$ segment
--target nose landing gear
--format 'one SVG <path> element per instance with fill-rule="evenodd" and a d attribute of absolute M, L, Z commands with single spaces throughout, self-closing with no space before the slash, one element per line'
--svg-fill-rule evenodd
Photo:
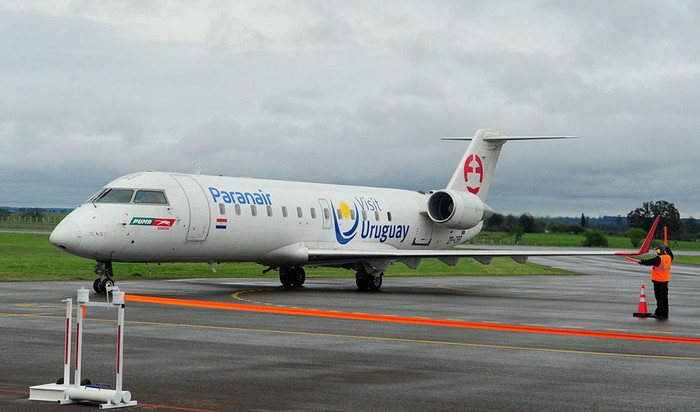
<path fill-rule="evenodd" d="M 101 277 L 97 279 L 93 282 L 93 288 L 96 293 L 101 294 L 106 294 L 108 288 L 114 287 L 113 272 L 112 265 L 111 261 L 98 261 L 95 267 L 94 272 Z"/>

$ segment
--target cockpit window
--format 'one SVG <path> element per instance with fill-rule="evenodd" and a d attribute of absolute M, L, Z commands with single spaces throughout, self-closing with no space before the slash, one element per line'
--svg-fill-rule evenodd
<path fill-rule="evenodd" d="M 133 195 L 133 190 L 129 189 L 108 189 L 103 192 L 99 195 L 94 198 L 93 202 L 100 203 L 129 203 Z"/>
<path fill-rule="evenodd" d="M 105 191 L 110 190 L 108 189 L 103 188 L 90 198 L 87 202 L 91 203 L 94 202 L 103 195 Z"/>
<path fill-rule="evenodd" d="M 136 194 L 134 199 L 134 203 L 139 203 L 162 204 L 167 204 L 167 200 L 164 192 L 160 191 L 152 190 L 139 190 Z"/>

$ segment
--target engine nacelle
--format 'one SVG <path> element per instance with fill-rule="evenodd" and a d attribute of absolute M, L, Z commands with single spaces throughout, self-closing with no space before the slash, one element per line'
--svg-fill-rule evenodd
<path fill-rule="evenodd" d="M 427 211 L 428 215 L 433 222 L 454 229 L 464 230 L 472 228 L 476 226 L 483 220 L 491 216 L 492 212 L 491 208 L 483 203 L 480 198 L 470 193 L 450 190 L 441 190 L 434 193 L 429 197 Z"/>

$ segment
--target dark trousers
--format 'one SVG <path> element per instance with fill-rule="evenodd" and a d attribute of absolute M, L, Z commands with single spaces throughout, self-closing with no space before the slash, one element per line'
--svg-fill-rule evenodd
<path fill-rule="evenodd" d="M 657 307 L 653 315 L 668 317 L 669 310 L 668 305 L 668 286 L 669 282 L 665 282 L 653 281 L 655 298 L 657 303 Z"/>

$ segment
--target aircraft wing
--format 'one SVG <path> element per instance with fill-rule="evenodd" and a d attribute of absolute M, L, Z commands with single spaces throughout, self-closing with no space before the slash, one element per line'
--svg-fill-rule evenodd
<path fill-rule="evenodd" d="M 358 250 L 352 249 L 308 249 L 309 262 L 321 264 L 354 261 L 391 260 L 402 261 L 411 267 L 417 266 L 421 258 L 436 258 L 450 265 L 456 264 L 459 258 L 473 258 L 483 264 L 487 264 L 495 257 L 509 257 L 520 263 L 524 263 L 531 256 L 593 256 L 610 255 L 629 256 L 642 255 L 648 252 L 660 218 L 658 215 L 639 250 L 633 251 L 589 250 L 582 249 L 536 250 L 506 250 L 502 249 L 494 250 L 461 249 L 439 250 L 421 250 L 417 249 L 411 250 L 389 249 Z"/>

